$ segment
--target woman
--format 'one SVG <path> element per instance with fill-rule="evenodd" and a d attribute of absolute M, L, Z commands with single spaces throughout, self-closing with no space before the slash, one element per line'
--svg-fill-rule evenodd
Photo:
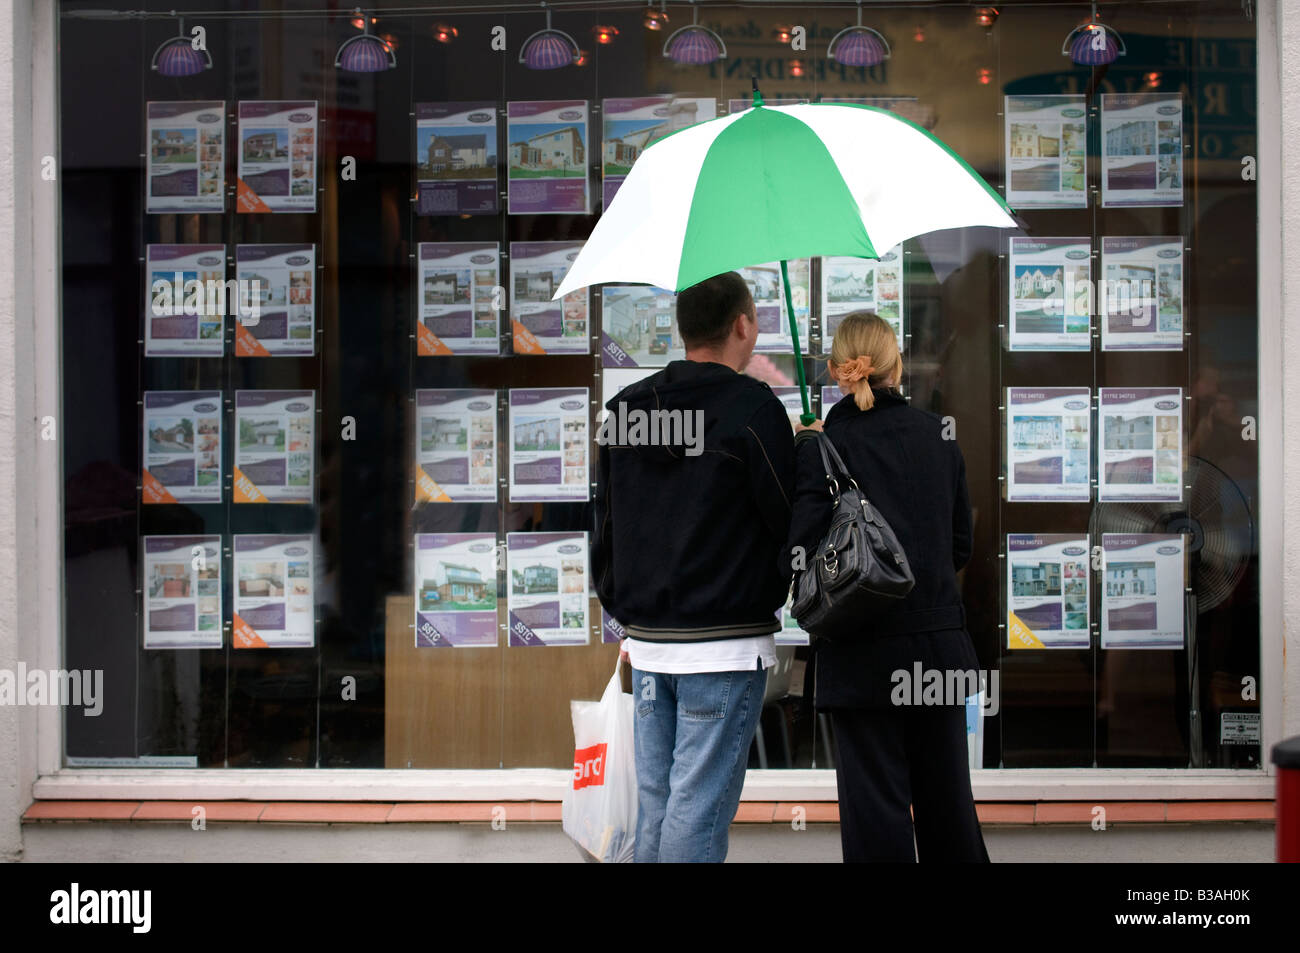
<path fill-rule="evenodd" d="M 899 603 L 865 615 L 854 636 L 815 643 L 815 707 L 832 715 L 844 861 L 988 861 L 970 788 L 963 690 L 922 694 L 926 672 L 937 671 L 943 687 L 977 685 L 978 661 L 965 627 L 964 611 L 955 576 L 971 555 L 971 516 L 962 454 L 955 439 L 945 439 L 943 420 L 936 415 L 910 406 L 898 391 L 903 366 L 893 329 L 869 311 L 846 315 L 835 334 L 827 371 L 845 395 L 814 428 L 825 430 L 863 494 L 893 528 L 908 557 L 917 583 Z M 797 477 L 790 543 L 811 557 L 829 526 L 831 510 L 825 470 L 814 439 L 802 428 L 797 440 Z"/>

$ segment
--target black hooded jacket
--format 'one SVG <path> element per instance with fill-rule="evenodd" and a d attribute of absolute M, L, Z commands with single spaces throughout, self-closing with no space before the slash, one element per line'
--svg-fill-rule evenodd
<path fill-rule="evenodd" d="M 612 415 L 600 430 L 591 553 L 593 577 L 602 604 L 635 639 L 658 642 L 696 642 L 755 636 L 779 630 L 777 612 L 785 602 L 792 570 L 783 570 L 781 557 L 789 530 L 794 479 L 794 446 L 787 412 L 768 386 L 718 363 L 681 360 L 623 390 L 605 405 Z M 670 440 L 648 445 L 648 429 L 637 433 L 638 411 L 643 425 L 657 412 L 657 430 L 676 419 Z M 681 423 L 689 414 L 691 445 L 683 445 Z M 695 421 L 703 422 L 702 440 Z"/>
<path fill-rule="evenodd" d="M 892 527 L 906 553 L 916 581 L 913 590 L 895 606 L 864 616 L 858 637 L 816 642 L 815 695 L 818 708 L 889 708 L 895 671 L 912 672 L 915 664 L 942 672 L 978 669 L 978 660 L 965 626 L 965 613 L 955 575 L 972 553 L 972 519 L 963 456 L 956 439 L 943 439 L 943 418 L 910 405 L 897 391 L 873 387 L 875 404 L 868 412 L 859 409 L 851 396 L 843 398 L 825 414 L 824 430 L 867 499 Z M 829 526 L 831 512 L 824 466 L 813 439 L 798 442 L 795 504 L 789 543 L 813 554 Z"/>

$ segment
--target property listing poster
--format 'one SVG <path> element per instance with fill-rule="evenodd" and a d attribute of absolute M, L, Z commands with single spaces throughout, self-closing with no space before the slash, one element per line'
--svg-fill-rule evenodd
<path fill-rule="evenodd" d="M 220 357 L 224 354 L 224 314 L 228 310 L 235 312 L 238 306 L 238 294 L 232 301 L 225 283 L 226 264 L 224 244 L 174 245 L 150 244 L 146 246 L 145 355 L 152 356 Z"/>
<path fill-rule="evenodd" d="M 495 102 L 462 102 L 416 103 L 415 165 L 417 172 L 416 214 L 424 216 L 475 214 L 494 214 L 499 211 L 497 167 L 497 106 Z"/>
<path fill-rule="evenodd" d="M 494 647 L 498 645 L 496 538 L 492 533 L 416 534 L 414 551 L 415 593 L 415 647 Z"/>
<path fill-rule="evenodd" d="M 601 402 L 597 412 L 597 434 L 610 412 L 606 409 L 609 402 L 628 386 L 655 373 L 657 369 L 653 368 L 607 368 L 601 371 Z"/>
<path fill-rule="evenodd" d="M 315 606 L 313 576 L 314 542 L 310 535 L 234 535 L 233 540 L 233 557 L 235 581 L 235 600 L 232 630 L 233 647 L 239 648 L 313 647 L 315 631 Z"/>
<path fill-rule="evenodd" d="M 317 124 L 317 103 L 313 101 L 241 101 L 238 105 L 238 174 L 237 211 L 243 213 L 290 212 L 316 212 Z"/>
<path fill-rule="evenodd" d="M 1048 648 L 1088 648 L 1091 643 L 1089 625 L 1089 542 L 1087 534 L 1007 534 L 1007 646 L 1009 650 Z"/>
<path fill-rule="evenodd" d="M 1184 538 L 1181 534 L 1102 534 L 1104 588 L 1102 597 L 1101 648 L 1180 649 L 1184 647 L 1185 590 L 1187 577 Z"/>
<path fill-rule="evenodd" d="M 1102 237 L 1102 272 L 1104 279 L 1099 288 L 1097 313 L 1101 316 L 1102 350 L 1181 350 L 1183 346 L 1183 240 L 1177 236 L 1160 237 Z"/>
<path fill-rule="evenodd" d="M 803 411 L 801 391 L 798 386 L 778 386 L 769 386 L 773 393 L 780 401 L 785 408 L 791 423 L 792 428 L 797 424 Z M 810 391 L 810 405 L 812 395 Z"/>
<path fill-rule="evenodd" d="M 819 97 L 818 102 L 823 103 L 856 104 L 867 105 L 897 113 L 922 125 L 917 117 L 921 108 L 917 97 L 913 96 L 879 97 Z"/>
<path fill-rule="evenodd" d="M 515 243 L 510 244 L 511 314 L 513 349 L 515 354 L 590 354 L 589 321 L 589 291 L 585 288 L 567 294 L 559 301 L 552 301 L 552 296 L 585 243 L 579 241 Z"/>
<path fill-rule="evenodd" d="M 534 214 L 587 214 L 590 210 L 588 183 L 588 104 L 586 100 L 560 101 L 515 101 L 507 103 L 507 138 L 509 153 L 508 210 L 511 215 Z"/>
<path fill-rule="evenodd" d="M 584 645 L 589 643 L 588 614 L 589 605 L 587 572 L 588 560 L 587 532 L 549 532 L 545 533 L 507 533 L 507 556 L 509 635 L 509 646 Z"/>
<path fill-rule="evenodd" d="M 835 383 L 831 385 L 823 385 L 820 389 L 820 409 L 819 418 L 824 420 L 827 414 L 833 406 L 846 396 Z"/>
<path fill-rule="evenodd" d="M 143 425 L 142 504 L 192 503 L 220 503 L 222 495 L 222 477 L 221 430 L 222 396 L 220 391 L 146 391 L 143 395 Z"/>
<path fill-rule="evenodd" d="M 784 606 L 778 612 L 782 627 L 775 635 L 774 641 L 776 645 L 802 646 L 810 644 L 810 636 L 806 631 L 802 630 L 791 611 L 793 596 L 793 591 L 791 591 Z"/>
<path fill-rule="evenodd" d="M 601 361 L 605 368 L 617 368 L 666 365 L 669 361 L 684 359 L 685 347 L 677 327 L 675 308 L 676 293 L 648 285 L 605 285 L 601 291 Z"/>
<path fill-rule="evenodd" d="M 225 212 L 225 101 L 197 101 L 193 102 L 147 102 L 147 120 L 148 144 L 146 165 L 147 189 L 146 212 L 153 213 Z"/>
<path fill-rule="evenodd" d="M 234 348 L 237 357 L 307 356 L 315 354 L 315 299 L 316 275 L 315 246 L 311 244 L 296 245 L 242 244 L 236 246 L 236 275 L 241 287 L 257 295 L 258 307 L 255 320 L 242 309 L 236 315 Z"/>
<path fill-rule="evenodd" d="M 602 644 L 620 643 L 627 634 L 624 626 L 601 606 L 601 618 Z"/>
<path fill-rule="evenodd" d="M 1089 387 L 1052 387 L 1046 388 L 1008 387 L 1007 391 L 1006 492 L 1008 501 L 1088 501 L 1091 497 L 1090 468 L 1091 438 L 1091 401 Z"/>
<path fill-rule="evenodd" d="M 497 393 L 493 390 L 445 389 L 421 389 L 416 391 L 417 427 L 417 445 L 414 481 L 416 502 L 495 502 L 497 497 Z"/>
<path fill-rule="evenodd" d="M 1165 387 L 1135 388 L 1103 388 L 1099 388 L 1099 469 L 1098 500 L 1103 501 L 1133 500 L 1154 501 L 1180 501 L 1182 497 L 1183 460 L 1182 455 L 1182 389 Z"/>
<path fill-rule="evenodd" d="M 602 153 L 602 200 L 604 208 L 608 208 L 638 156 L 654 142 L 672 133 L 700 122 L 717 118 L 716 100 L 712 98 L 676 98 L 665 96 L 634 98 L 604 99 L 602 103 L 603 130 Z"/>
<path fill-rule="evenodd" d="M 315 393 L 310 390 L 236 390 L 235 395 L 235 419 L 236 443 L 233 478 L 234 503 L 312 503 L 314 488 L 314 461 Z"/>
<path fill-rule="evenodd" d="M 147 536 L 143 538 L 143 567 L 145 583 L 143 601 L 144 649 L 202 648 L 220 648 L 224 645 L 222 622 L 221 537 L 214 536 Z"/>
<path fill-rule="evenodd" d="M 846 96 L 833 96 L 829 97 L 818 97 L 817 103 L 831 103 L 863 105 L 894 113 L 901 117 L 926 129 L 933 129 L 937 121 L 935 107 L 927 103 L 923 103 L 915 96 L 850 97 Z"/>
<path fill-rule="evenodd" d="M 588 410 L 589 392 L 587 388 L 538 388 L 509 390 L 510 502 L 533 501 L 584 501 L 588 499 L 589 485 L 588 448 Z"/>
<path fill-rule="evenodd" d="M 902 249 L 901 243 L 883 253 L 878 260 L 852 257 L 828 256 L 821 258 L 821 291 L 822 353 L 829 355 L 835 331 L 844 315 L 859 310 L 873 311 L 894 329 L 900 351 L 904 348 L 902 317 L 903 302 Z"/>
<path fill-rule="evenodd" d="M 1088 238 L 1033 238 L 1011 237 L 1010 242 L 1010 309 L 1008 330 L 1010 350 L 1087 351 L 1091 349 L 1090 320 L 1092 297 L 1091 290 L 1090 243 Z"/>
<path fill-rule="evenodd" d="M 1086 163 L 1086 97 L 1082 95 L 1005 96 L 1005 167 L 1007 171 L 1006 201 L 1014 208 L 1081 208 L 1087 206 Z"/>
<path fill-rule="evenodd" d="M 736 98 L 728 100 L 728 115 L 736 114 L 752 107 L 753 103 L 752 96 L 747 98 Z M 809 102 L 805 99 L 784 98 L 774 99 L 768 99 L 764 98 L 764 106 L 777 106 L 792 105 Z M 848 100 L 838 100 L 844 102 Z"/>
<path fill-rule="evenodd" d="M 1181 95 L 1177 93 L 1139 93 L 1103 94 L 1101 98 L 1102 201 L 1104 207 L 1131 206 L 1181 206 L 1183 202 L 1183 144 L 1182 129 L 1183 107 Z"/>
<path fill-rule="evenodd" d="M 746 282 L 754 299 L 757 314 L 758 338 L 754 351 L 790 352 L 793 348 L 779 261 L 736 269 Z M 806 350 L 809 335 L 810 259 L 798 259 L 787 262 L 792 302 L 802 350 Z"/>
<path fill-rule="evenodd" d="M 498 305 L 504 307 L 504 288 L 500 292 L 500 247 L 498 243 L 418 243 L 417 302 L 417 353 L 421 356 L 442 356 L 456 354 L 500 354 Z"/>

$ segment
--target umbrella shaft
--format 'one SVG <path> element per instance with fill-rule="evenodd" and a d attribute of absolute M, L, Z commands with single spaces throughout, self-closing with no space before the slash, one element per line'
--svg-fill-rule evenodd
<path fill-rule="evenodd" d="M 795 319 L 788 273 L 787 261 L 783 259 L 780 263 L 786 309 L 791 332 L 796 369 L 801 395 L 803 411 L 801 415 L 801 422 L 806 426 L 812 423 L 815 418 L 811 411 L 809 395 L 803 366 L 797 324 Z"/>

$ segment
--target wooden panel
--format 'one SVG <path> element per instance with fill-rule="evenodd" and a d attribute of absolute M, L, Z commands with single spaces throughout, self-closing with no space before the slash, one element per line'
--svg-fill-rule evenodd
<path fill-rule="evenodd" d="M 505 702 L 504 709 L 503 767 L 542 767 L 571 768 L 573 761 L 573 735 L 569 701 L 575 699 L 598 700 L 613 673 L 618 651 L 617 644 L 600 644 L 598 627 L 587 646 L 518 648 L 507 650 L 504 669 Z M 589 618 L 599 624 L 600 610 L 598 600 L 589 601 Z"/>
<path fill-rule="evenodd" d="M 385 728 L 385 766 L 389 768 L 444 768 L 483 769 L 500 767 L 501 727 L 501 669 L 504 649 L 499 648 L 435 649 L 414 647 L 412 595 L 392 595 L 386 601 Z"/>
<path fill-rule="evenodd" d="M 588 646 L 561 647 L 442 649 L 414 648 L 412 596 L 394 594 L 386 602 L 386 650 L 385 766 L 389 768 L 427 768 L 568 767 L 572 764 L 573 739 L 569 705 L 570 699 L 598 699 L 613 671 L 618 646 L 600 644 L 598 628 Z M 591 619 L 599 621 L 599 604 L 590 601 Z M 505 618 L 504 603 L 498 613 Z"/>

